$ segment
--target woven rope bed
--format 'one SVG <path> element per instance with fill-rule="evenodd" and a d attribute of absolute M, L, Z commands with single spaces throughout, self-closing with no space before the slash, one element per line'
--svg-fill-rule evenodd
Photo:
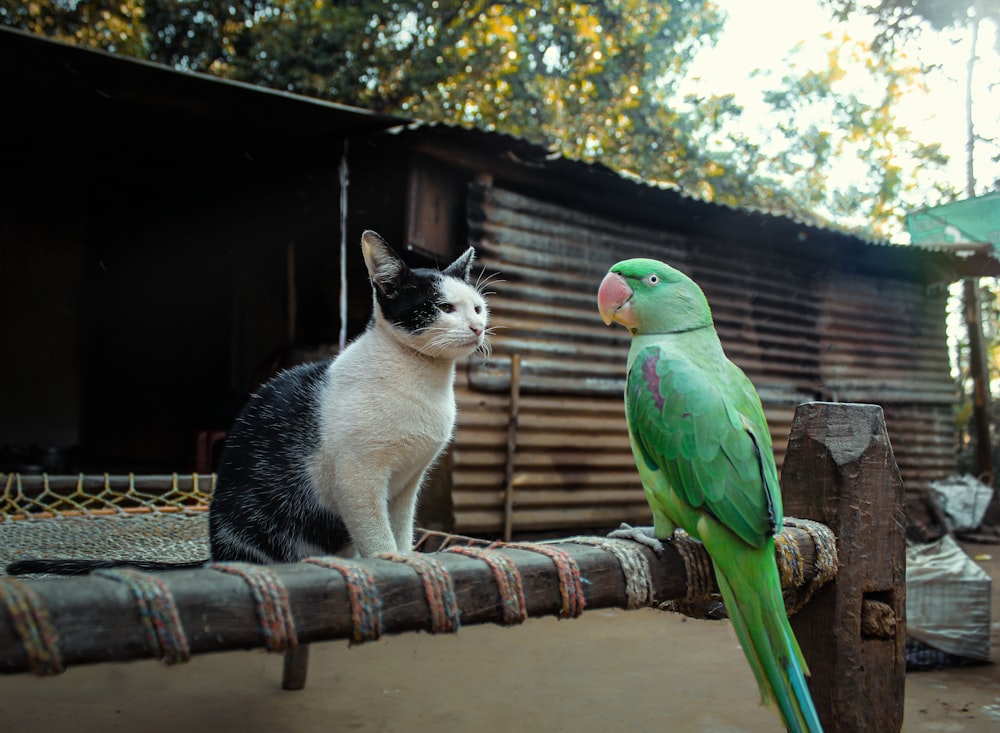
<path fill-rule="evenodd" d="M 292 690 L 304 686 L 309 641 L 347 637 L 352 643 L 375 640 L 382 634 L 422 629 L 435 633 L 456 631 L 462 623 L 519 624 L 530 616 L 578 617 L 586 608 L 656 606 L 700 617 L 712 616 L 720 607 L 711 562 L 700 543 L 677 535 L 660 558 L 638 543 L 601 537 L 571 537 L 556 541 L 503 543 L 419 530 L 416 554 L 393 553 L 360 560 L 317 556 L 292 565 L 261 566 L 242 563 L 210 563 L 197 569 L 157 573 L 107 568 L 79 578 L 0 578 L 0 650 L 0 672 L 58 673 L 71 664 L 153 657 L 176 664 L 196 653 L 257 646 L 286 653 L 284 686 Z M 215 476 L 27 476 L 0 474 L 0 562 L 32 558 L 81 558 L 200 562 L 208 559 L 207 510 Z M 790 611 L 798 608 L 837 573 L 836 539 L 826 526 L 804 520 L 786 520 L 786 529 L 776 540 L 776 554 Z"/>
<path fill-rule="evenodd" d="M 0 571 L 11 561 L 27 558 L 107 558 L 180 562 L 192 562 L 209 558 L 207 509 L 215 481 L 215 475 L 188 475 L 138 476 L 132 474 L 119 476 L 101 475 L 54 476 L 7 473 L 0 476 Z"/>

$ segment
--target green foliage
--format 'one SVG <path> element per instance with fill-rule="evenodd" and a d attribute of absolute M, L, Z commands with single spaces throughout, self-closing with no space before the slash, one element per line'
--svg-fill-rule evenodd
<path fill-rule="evenodd" d="M 258 20 L 269 12 L 270 3 L 250 0 L 144 0 L 147 30 L 147 58 L 182 69 L 231 76 L 232 67 L 246 56 L 253 44 Z"/>
<path fill-rule="evenodd" d="M 143 18 L 145 7 L 144 0 L 99 0 L 95 1 L 51 0 L 0 0 L 0 23 L 15 27 L 62 41 L 145 58 L 145 44 L 146 30 Z"/>

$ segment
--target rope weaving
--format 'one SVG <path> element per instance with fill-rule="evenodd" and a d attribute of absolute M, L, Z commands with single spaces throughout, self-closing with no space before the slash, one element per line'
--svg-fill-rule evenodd
<path fill-rule="evenodd" d="M 52 624 L 47 610 L 33 590 L 23 583 L 13 578 L 0 577 L 0 601 L 11 620 L 12 625 L 21 642 L 27 656 L 30 669 L 33 673 L 42 676 L 58 674 L 64 672 L 64 668 L 58 645 L 58 636 Z"/>
<path fill-rule="evenodd" d="M 371 574 L 363 567 L 355 563 L 330 557 L 311 557 L 303 560 L 304 562 L 337 571 L 343 578 L 347 588 L 353 628 L 351 643 L 358 643 L 380 639 L 382 631 L 382 601 Z"/>
<path fill-rule="evenodd" d="M 564 542 L 594 546 L 611 554 L 617 559 L 622 570 L 626 583 L 627 609 L 631 610 L 648 606 L 653 603 L 654 595 L 652 576 L 648 560 L 637 543 L 627 540 L 587 536 L 565 538 Z"/>
<path fill-rule="evenodd" d="M 149 476 L 98 474 L 67 475 L 0 473 L 0 523 L 71 516 L 87 517 L 178 512 L 205 512 L 215 486 L 216 474 L 202 475 L 196 474 L 184 475 L 176 474 Z"/>
<path fill-rule="evenodd" d="M 169 665 L 188 661 L 190 657 L 188 641 L 180 621 L 175 602 L 171 593 L 163 581 L 154 575 L 128 569 L 99 569 L 93 575 L 122 583 L 133 593 L 149 649 Z"/>
<path fill-rule="evenodd" d="M 527 608 L 521 584 L 521 576 L 510 557 L 489 549 L 469 546 L 452 546 L 442 551 L 480 559 L 489 566 L 495 579 L 500 597 L 500 604 L 503 625 L 513 625 L 522 623 L 527 617 Z"/>
<path fill-rule="evenodd" d="M 559 587 L 562 603 L 560 618 L 575 618 L 582 614 L 585 608 L 585 599 L 582 586 L 582 581 L 578 565 L 569 553 L 547 545 L 527 542 L 505 545 L 510 548 L 524 550 L 545 555 L 553 561 L 557 570 L 559 581 Z"/>
<path fill-rule="evenodd" d="M 429 558 L 414 554 L 392 553 L 379 553 L 376 558 L 408 565 L 419 574 L 430 613 L 430 633 L 456 632 L 459 627 L 460 610 L 458 606 L 452 579 L 447 570 L 438 562 Z"/>
<path fill-rule="evenodd" d="M 251 591 L 255 604 L 255 611 L 267 651 L 278 652 L 296 648 L 299 644 L 286 588 L 275 572 L 266 566 L 233 562 L 229 563 L 213 562 L 206 566 L 210 569 L 236 576 L 245 580 Z"/>

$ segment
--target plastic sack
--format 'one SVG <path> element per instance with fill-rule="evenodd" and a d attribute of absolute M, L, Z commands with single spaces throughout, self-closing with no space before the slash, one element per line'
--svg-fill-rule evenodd
<path fill-rule="evenodd" d="M 967 659 L 989 661 L 991 609 L 991 580 L 988 574 L 974 562 L 950 536 L 946 535 L 936 542 L 928 544 L 912 544 L 907 547 L 906 588 L 906 609 L 907 635 L 932 648 Z"/>
<path fill-rule="evenodd" d="M 994 493 L 993 488 L 968 475 L 956 476 L 931 482 L 930 487 L 935 494 L 938 502 L 945 515 L 951 531 L 970 531 L 978 528 Z"/>

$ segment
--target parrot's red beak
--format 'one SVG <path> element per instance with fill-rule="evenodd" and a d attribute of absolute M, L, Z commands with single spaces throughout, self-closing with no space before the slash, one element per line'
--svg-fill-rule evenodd
<path fill-rule="evenodd" d="M 610 325 L 614 320 L 630 329 L 634 327 L 635 320 L 630 301 L 633 295 L 633 291 L 623 277 L 613 272 L 609 272 L 603 279 L 598 292 L 598 308 L 602 318 L 606 325 Z"/>

